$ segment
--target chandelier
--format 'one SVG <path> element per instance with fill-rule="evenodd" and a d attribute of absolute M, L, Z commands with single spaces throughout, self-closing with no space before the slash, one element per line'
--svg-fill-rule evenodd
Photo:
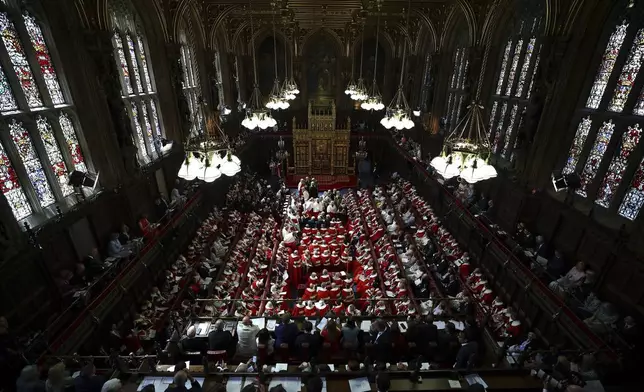
<path fill-rule="evenodd" d="M 410 129 L 414 127 L 414 123 L 411 116 L 411 111 L 403 90 L 403 78 L 405 70 L 408 40 L 411 45 L 411 39 L 408 34 L 409 30 L 409 23 L 411 4 L 411 0 L 409 0 L 406 19 L 406 28 L 407 36 L 404 42 L 403 57 L 398 88 L 391 102 L 387 108 L 385 115 L 380 122 L 386 129 L 394 129 L 399 131 L 405 129 Z"/>
<path fill-rule="evenodd" d="M 200 107 L 201 115 L 195 116 L 195 124 L 201 124 L 202 129 L 189 137 L 185 144 L 186 156 L 178 172 L 178 176 L 189 181 L 197 179 L 210 183 L 216 180 L 223 175 L 228 176 L 233 176 L 241 171 L 241 163 L 238 157 L 233 154 L 230 148 L 228 139 L 218 123 L 216 117 L 215 113 L 206 111 L 207 104 L 202 101 Z M 203 120 L 201 122 L 197 121 L 199 117 Z"/>
<path fill-rule="evenodd" d="M 349 93 L 351 99 L 355 101 L 362 101 L 368 99 L 367 89 L 364 83 L 362 76 L 363 65 L 364 49 L 364 20 L 363 18 L 362 31 L 361 51 L 360 72 L 358 82 L 349 90 L 350 85 L 345 92 Z"/>
<path fill-rule="evenodd" d="M 285 77 L 284 83 L 282 88 L 282 92 L 285 99 L 290 100 L 294 100 L 300 92 L 293 76 L 293 58 L 295 55 L 295 47 L 293 44 L 290 66 L 290 76 L 287 77 L 289 67 L 286 66 L 287 62 L 287 52 L 288 51 L 284 50 L 285 63 Z"/>
<path fill-rule="evenodd" d="M 283 161 L 288 159 L 290 155 L 285 149 L 285 143 L 281 136 L 278 142 L 278 150 L 276 153 L 276 159 L 279 161 Z"/>
<path fill-rule="evenodd" d="M 366 149 L 366 142 L 362 136 L 358 143 L 358 151 L 356 151 L 355 155 L 356 159 L 362 160 L 367 158 L 368 154 L 367 150 Z"/>
<path fill-rule="evenodd" d="M 496 177 L 497 173 L 495 168 L 488 163 L 491 152 L 491 145 L 485 129 L 485 124 L 482 112 L 483 106 L 477 103 L 479 99 L 490 46 L 488 40 L 483 58 L 475 99 L 468 107 L 467 113 L 445 140 L 442 154 L 432 159 L 430 165 L 436 170 L 438 174 L 447 179 L 459 176 L 468 183 L 474 183 Z"/>
<path fill-rule="evenodd" d="M 266 102 L 266 107 L 272 110 L 280 110 L 287 109 L 290 105 L 286 96 L 286 92 L 281 87 L 278 75 L 277 56 L 276 31 L 275 22 L 275 15 L 276 9 L 274 8 L 272 14 L 273 41 L 274 57 L 274 64 L 275 78 L 273 86 L 271 91 L 269 95 L 269 99 L 267 103 Z M 275 3 L 272 4 L 275 8 Z M 284 65 L 286 66 L 286 62 Z M 285 79 L 286 82 L 286 76 Z"/>
<path fill-rule="evenodd" d="M 379 39 L 379 31 L 380 15 L 381 1 L 378 1 L 377 5 L 378 9 L 376 36 L 375 55 L 373 77 L 372 85 L 367 98 L 361 103 L 360 107 L 365 110 L 378 111 L 384 109 L 384 105 L 382 101 L 382 97 L 379 91 L 377 84 L 377 70 Z"/>
<path fill-rule="evenodd" d="M 263 130 L 276 125 L 276 120 L 271 116 L 270 111 L 263 107 L 262 102 L 262 96 L 259 87 L 257 77 L 256 55 L 255 51 L 254 28 L 252 12 L 252 2 L 249 0 L 251 31 L 251 43 L 253 63 L 254 79 L 254 85 L 250 100 L 250 104 L 246 109 L 246 114 L 244 119 L 241 123 L 242 126 L 250 130 L 260 129 Z"/>

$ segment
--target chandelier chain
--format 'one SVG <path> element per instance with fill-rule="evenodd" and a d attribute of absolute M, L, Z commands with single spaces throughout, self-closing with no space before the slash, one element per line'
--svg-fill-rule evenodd
<path fill-rule="evenodd" d="M 403 57 L 401 71 L 400 75 L 399 88 L 403 88 L 403 77 L 405 70 L 406 63 L 407 47 L 407 39 L 404 39 L 403 48 Z M 411 0 L 408 1 L 408 6 L 406 18 L 406 32 L 405 36 L 409 39 L 411 45 L 411 38 L 409 34 L 409 26 L 411 6 Z"/>
<path fill-rule="evenodd" d="M 479 74 L 479 78 L 475 98 L 475 102 L 479 102 L 481 92 L 483 83 L 483 80 L 488 61 L 489 54 L 491 42 L 491 38 L 487 38 L 484 49 L 484 53 L 482 61 L 481 68 Z"/>
<path fill-rule="evenodd" d="M 275 78 L 277 81 L 278 77 L 277 58 L 276 37 L 275 14 L 275 8 L 273 8 L 272 17 L 272 28 L 273 32 L 274 50 L 274 58 Z"/>
<path fill-rule="evenodd" d="M 378 55 L 379 35 L 379 34 L 380 12 L 378 12 L 377 20 L 376 39 L 375 54 L 374 67 L 373 82 L 374 86 L 376 84 L 377 74 Z M 380 8 L 380 5 L 377 7 Z"/>
<path fill-rule="evenodd" d="M 361 54 L 360 69 L 359 78 L 362 79 L 362 71 L 363 65 L 364 49 L 365 27 L 365 23 L 363 18 L 362 25 L 362 31 L 361 50 Z"/>
<path fill-rule="evenodd" d="M 255 50 L 255 46 L 254 25 L 252 9 L 252 0 L 249 0 L 250 23 L 251 25 L 251 44 L 253 61 L 254 77 L 254 84 L 256 85 L 258 84 L 257 75 L 256 57 Z"/>

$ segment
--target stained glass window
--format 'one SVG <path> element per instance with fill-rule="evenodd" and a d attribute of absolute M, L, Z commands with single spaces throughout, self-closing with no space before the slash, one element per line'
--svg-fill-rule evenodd
<path fill-rule="evenodd" d="M 644 114 L 644 88 L 643 88 L 638 99 L 635 107 L 633 111 L 635 115 L 643 116 Z"/>
<path fill-rule="evenodd" d="M 610 119 L 609 121 L 604 123 L 597 133 L 596 139 L 588 157 L 585 165 L 580 176 L 581 187 L 575 192 L 583 197 L 587 197 L 587 187 L 594 179 L 605 154 L 608 145 L 613 134 L 615 126 Z"/>
<path fill-rule="evenodd" d="M 615 192 L 620 183 L 628 164 L 630 156 L 633 151 L 639 143 L 642 131 L 638 123 L 633 126 L 628 127 L 622 136 L 620 144 L 615 152 L 611 163 L 599 189 L 596 203 L 606 208 L 608 208 Z"/>
<path fill-rule="evenodd" d="M 517 149 L 519 146 L 519 142 L 521 134 L 520 133 L 524 124 L 524 114 L 522 113 L 519 117 L 519 122 L 517 128 L 517 135 L 515 139 L 512 151 L 510 156 L 510 160 L 511 162 L 515 162 L 516 158 Z"/>
<path fill-rule="evenodd" d="M 32 210 L 22 189 L 17 175 L 1 143 L 0 146 L 0 187 L 16 219 L 21 219 L 31 215 Z"/>
<path fill-rule="evenodd" d="M 156 135 L 160 139 L 162 135 L 161 133 L 160 122 L 157 113 L 156 107 L 156 103 L 153 99 L 150 103 L 150 105 L 152 113 L 152 118 Z"/>
<path fill-rule="evenodd" d="M 456 108 L 456 113 L 455 122 L 457 125 L 461 117 L 461 113 L 463 106 L 464 95 L 460 95 L 457 107 Z"/>
<path fill-rule="evenodd" d="M 461 59 L 461 55 L 462 51 L 459 47 L 455 53 L 454 68 L 452 75 L 450 86 L 451 90 L 457 88 L 458 78 L 458 70 L 460 69 Z"/>
<path fill-rule="evenodd" d="M 37 119 L 37 126 L 47 154 L 53 172 L 59 183 L 63 196 L 66 196 L 74 192 L 72 187 L 68 185 L 68 171 L 66 166 L 57 141 L 56 140 L 51 124 L 43 117 L 39 116 Z"/>
<path fill-rule="evenodd" d="M 61 113 L 59 119 L 59 123 L 63 133 L 63 136 L 65 140 L 73 162 L 74 168 L 79 171 L 87 172 L 87 169 L 81 148 L 78 141 L 74 125 L 69 117 L 66 113 Z"/>
<path fill-rule="evenodd" d="M 531 62 L 531 60 L 534 49 L 536 38 L 531 38 L 528 42 L 524 59 L 516 89 L 515 94 L 516 97 L 520 97 L 523 95 L 523 91 L 525 84 L 528 72 Z"/>
<path fill-rule="evenodd" d="M 459 68 L 459 72 L 457 88 L 462 89 L 464 88 L 468 70 L 469 66 L 469 59 L 466 53 L 465 49 L 463 49 L 462 52 L 461 63 Z"/>
<path fill-rule="evenodd" d="M 137 58 L 135 50 L 134 43 L 130 35 L 128 33 L 127 37 L 127 41 L 129 53 L 135 80 L 138 92 L 141 93 L 143 92 L 143 88 L 141 83 L 141 79 L 138 66 Z"/>
<path fill-rule="evenodd" d="M 117 52 L 119 69 L 121 70 L 121 75 L 123 79 L 124 87 L 126 90 L 127 94 L 133 94 L 132 84 L 131 83 L 129 70 L 125 56 L 123 45 L 121 38 L 118 33 L 115 33 L 113 39 L 116 46 L 116 50 Z"/>
<path fill-rule="evenodd" d="M 147 156 L 147 151 L 146 147 L 145 140 L 138 113 L 138 109 L 136 104 L 134 101 L 131 106 L 132 118 L 135 128 L 137 138 L 139 146 L 139 152 L 141 157 L 145 159 Z"/>
<path fill-rule="evenodd" d="M 9 84 L 6 78 L 4 71 L 0 67 L 0 111 L 4 112 L 13 110 L 17 109 L 17 105 Z"/>
<path fill-rule="evenodd" d="M 147 137 L 148 140 L 151 148 L 150 151 L 155 151 L 154 144 L 154 139 L 153 130 L 148 117 L 146 103 L 142 101 L 142 107 L 141 111 Z"/>
<path fill-rule="evenodd" d="M 139 56 L 141 63 L 141 67 L 143 71 L 144 79 L 146 84 L 146 88 L 147 92 L 154 92 L 152 87 L 146 60 L 145 49 L 143 45 L 143 42 L 140 35 L 137 36 L 137 40 L 139 51 Z"/>
<path fill-rule="evenodd" d="M 494 134 L 493 147 L 493 152 L 498 152 L 498 148 L 503 131 L 504 127 L 505 117 L 507 109 L 507 102 L 503 102 L 503 104 L 500 111 L 500 115 L 498 121 L 497 127 Z"/>
<path fill-rule="evenodd" d="M 509 59 L 510 53 L 512 49 L 512 40 L 508 40 L 504 52 L 502 60 L 501 68 L 499 76 L 497 83 L 496 92 L 496 96 L 501 94 Z"/>
<path fill-rule="evenodd" d="M 618 25 L 610 37 L 609 41 L 603 55 L 602 60 L 589 96 L 586 105 L 587 108 L 596 109 L 598 108 L 602 98 L 615 63 L 626 35 L 628 24 L 625 22 L 620 25 Z"/>
<path fill-rule="evenodd" d="M 54 105 L 66 103 L 65 102 L 52 60 L 51 59 L 47 45 L 41 30 L 35 18 L 27 13 L 23 15 L 25 26 L 30 37 L 31 43 L 35 52 L 38 63 L 43 77 L 52 101 Z"/>
<path fill-rule="evenodd" d="M 644 53 L 644 29 L 640 29 L 638 32 L 626 62 L 623 67 L 608 108 L 608 110 L 615 112 L 622 112 L 627 99 L 629 95 L 638 73 L 642 62 L 642 57 Z"/>
<path fill-rule="evenodd" d="M 644 157 L 639 165 L 626 194 L 618 210 L 619 215 L 631 220 L 635 220 L 639 213 L 644 202 Z"/>
<path fill-rule="evenodd" d="M 491 132 L 493 128 L 496 114 L 498 106 L 498 102 L 496 101 L 494 101 L 492 107 L 490 115 L 490 120 L 487 135 L 488 138 L 490 138 Z"/>
<path fill-rule="evenodd" d="M 506 88 L 505 95 L 510 96 L 512 90 L 517 69 L 519 65 L 519 62 L 524 43 L 523 39 L 519 39 L 516 45 L 515 50 L 509 72 L 508 77 L 508 82 Z"/>
<path fill-rule="evenodd" d="M 582 119 L 577 129 L 573 142 L 569 151 L 568 158 L 564 167 L 562 171 L 564 175 L 574 172 L 580 157 L 584 145 L 589 132 L 591 128 L 592 122 L 590 116 Z"/>
<path fill-rule="evenodd" d="M 533 87 L 535 78 L 536 76 L 540 61 L 540 51 L 537 56 L 531 77 L 531 79 L 529 87 L 527 93 L 527 99 L 529 99 L 533 91 Z"/>
<path fill-rule="evenodd" d="M 503 155 L 506 159 L 509 158 L 510 146 L 511 139 L 514 133 L 514 126 L 518 109 L 518 104 L 515 103 L 512 108 L 510 113 L 509 122 L 507 128 L 505 132 L 503 148 Z"/>
<path fill-rule="evenodd" d="M 42 107 L 42 102 L 38 88 L 34 80 L 31 69 L 14 25 L 5 12 L 0 12 L 0 29 L 3 42 L 23 91 L 27 102 L 30 108 Z"/>
<path fill-rule="evenodd" d="M 21 123 L 14 120 L 9 125 L 10 134 L 15 146 L 27 172 L 27 174 L 33 186 L 41 206 L 47 207 L 55 202 L 55 197 L 47 180 L 47 178 L 39 157 L 28 132 Z"/>

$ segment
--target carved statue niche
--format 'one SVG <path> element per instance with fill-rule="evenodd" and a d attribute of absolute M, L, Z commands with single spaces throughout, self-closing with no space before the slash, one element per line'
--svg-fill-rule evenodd
<path fill-rule="evenodd" d="M 184 93 L 182 85 L 183 77 L 183 68 L 181 65 L 181 46 L 177 43 L 167 44 L 167 52 L 170 65 L 170 75 L 175 91 L 177 98 L 177 104 L 179 116 L 181 124 L 181 136 L 183 141 L 188 136 L 192 125 L 192 119 L 188 101 Z"/>
<path fill-rule="evenodd" d="M 103 91 L 107 101 L 110 114 L 116 135 L 122 154 L 124 165 L 128 173 L 133 174 L 138 173 L 139 165 L 136 156 L 137 149 L 134 143 L 132 127 L 126 112 L 126 108 L 121 96 L 121 83 L 116 63 L 113 57 L 112 34 L 111 32 L 99 30 L 87 30 L 84 36 L 89 53 L 95 63 L 100 87 Z"/>

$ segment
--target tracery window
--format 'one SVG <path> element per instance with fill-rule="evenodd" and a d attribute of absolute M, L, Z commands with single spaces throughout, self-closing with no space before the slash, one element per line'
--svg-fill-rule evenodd
<path fill-rule="evenodd" d="M 469 56 L 467 48 L 457 48 L 454 55 L 454 68 L 450 79 L 450 83 L 448 91 L 448 104 L 446 112 L 446 117 L 448 124 L 448 130 L 453 130 L 460 120 L 463 113 L 464 105 L 464 100 L 467 93 L 465 83 L 469 70 Z"/>
<path fill-rule="evenodd" d="M 517 134 L 522 122 L 522 114 L 525 110 L 533 87 L 534 77 L 538 68 L 540 46 L 537 35 L 539 24 L 537 19 L 532 19 L 532 29 L 527 29 L 523 23 L 518 33 L 511 36 L 505 43 L 501 52 L 500 64 L 495 88 L 490 104 L 488 137 L 491 143 L 493 153 L 506 160 L 514 161 L 514 151 L 518 144 Z"/>
<path fill-rule="evenodd" d="M 0 127 L 0 188 L 16 219 L 24 219 L 33 214 L 40 214 L 73 193 L 73 189 L 68 183 L 68 175 L 75 170 L 87 172 L 87 163 L 80 142 L 80 129 L 75 120 L 74 108 L 70 96 L 63 88 L 62 71 L 49 45 L 51 41 L 43 19 L 26 10 L 16 7 L 12 1 L 2 1 L 0 5 L 0 56 L 2 60 L 0 68 L 0 114 L 3 118 Z"/>
<path fill-rule="evenodd" d="M 644 203 L 644 187 L 642 183 L 644 169 L 643 152 L 640 143 L 644 110 L 644 73 L 641 68 L 644 57 L 644 25 L 635 14 L 644 5 L 625 2 L 618 5 L 623 13 L 609 23 L 605 38 L 600 42 L 596 55 L 597 63 L 591 65 L 587 90 L 580 98 L 580 108 L 572 124 L 577 129 L 573 138 L 562 170 L 564 174 L 578 173 L 582 185 L 574 192 L 577 196 L 591 201 L 598 207 L 630 220 L 637 218 Z"/>
<path fill-rule="evenodd" d="M 191 134 L 199 132 L 202 128 L 201 124 L 203 123 L 202 113 L 199 107 L 199 102 L 201 95 L 200 83 L 198 69 L 195 55 L 194 34 L 188 21 L 188 34 L 184 31 L 180 31 L 180 49 L 181 55 L 180 59 L 182 72 L 182 88 L 190 110 L 192 125 Z"/>
<path fill-rule="evenodd" d="M 110 0 L 108 4 L 112 23 L 113 31 L 112 43 L 114 48 L 114 57 L 119 71 L 121 86 L 121 92 L 134 134 L 134 144 L 137 148 L 139 161 L 143 164 L 147 164 L 161 156 L 162 122 L 158 115 L 158 100 L 149 63 L 149 58 L 143 29 L 139 24 L 138 16 L 129 0 Z"/>

